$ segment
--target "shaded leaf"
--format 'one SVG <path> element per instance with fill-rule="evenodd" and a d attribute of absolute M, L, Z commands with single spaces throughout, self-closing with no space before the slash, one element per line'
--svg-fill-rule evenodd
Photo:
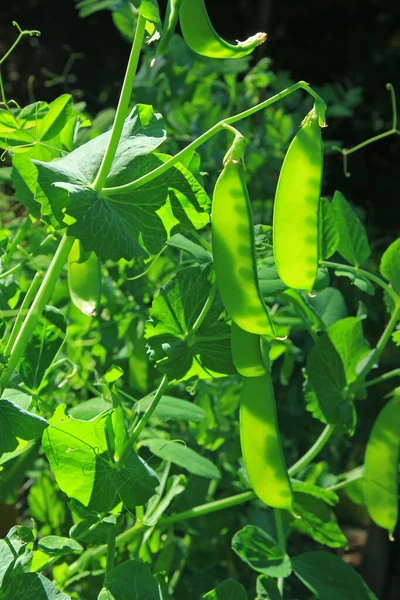
<path fill-rule="evenodd" d="M 365 229 L 360 220 L 344 197 L 342 192 L 336 191 L 333 198 L 332 205 L 335 212 L 336 222 L 339 234 L 339 242 L 337 250 L 346 261 L 355 266 L 359 266 L 365 262 L 370 256 L 370 250 Z"/>
<path fill-rule="evenodd" d="M 141 444 L 146 446 L 154 454 L 160 458 L 178 465 L 184 468 L 191 473 L 199 476 L 218 480 L 221 476 L 217 467 L 208 459 L 199 454 L 190 448 L 177 441 L 160 439 L 143 439 Z"/>
<path fill-rule="evenodd" d="M 339 233 L 336 221 L 336 215 L 334 207 L 326 198 L 321 198 L 320 235 L 320 257 L 325 260 L 331 257 L 337 250 L 339 243 Z"/>
<path fill-rule="evenodd" d="M 277 545 L 274 539 L 260 528 L 252 525 L 248 525 L 236 533 L 232 540 L 232 548 L 241 559 L 256 571 L 272 577 L 286 577 L 290 575 L 292 570 L 289 556 L 280 548 Z"/>
<path fill-rule="evenodd" d="M 98 598 L 102 600 L 160 600 L 157 583 L 148 566 L 137 560 L 129 560 L 120 564 L 112 570 L 108 571 L 105 578 L 104 587 Z"/>
<path fill-rule="evenodd" d="M 213 590 L 202 596 L 202 600 L 247 600 L 248 597 L 244 586 L 235 581 L 230 579 L 224 581 L 220 584 Z"/>
<path fill-rule="evenodd" d="M 400 294 L 400 238 L 399 238 L 391 244 L 386 250 L 383 255 L 381 260 L 380 269 L 381 274 L 389 281 L 396 293 Z"/>
<path fill-rule="evenodd" d="M 7 399 L 2 399 L 0 402 L 0 457 L 3 453 L 14 451 L 18 446 L 21 439 L 26 441 L 40 438 L 43 432 L 48 426 L 48 422 L 41 417 L 25 410 Z"/>

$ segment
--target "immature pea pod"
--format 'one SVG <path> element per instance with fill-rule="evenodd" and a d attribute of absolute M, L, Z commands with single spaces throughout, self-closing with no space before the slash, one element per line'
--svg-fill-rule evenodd
<path fill-rule="evenodd" d="M 204 0 L 182 0 L 179 17 L 182 34 L 187 44 L 192 50 L 201 55 L 214 58 L 239 58 L 248 55 L 259 45 L 265 41 L 267 37 L 265 33 L 258 33 L 243 42 L 239 42 L 235 45 L 229 43 L 224 40 L 218 35 L 213 26 L 208 15 Z"/>
<path fill-rule="evenodd" d="M 245 141 L 238 136 L 224 162 L 225 166 L 216 183 L 213 195 L 211 224 L 212 230 L 212 241 L 216 278 L 223 304 L 231 318 L 244 330 L 253 333 L 273 336 L 275 332 L 271 318 L 260 291 L 257 275 L 253 221 L 250 201 L 243 175 L 241 160 L 233 157 L 243 155 Z"/>
<path fill-rule="evenodd" d="M 240 404 L 240 433 L 242 452 L 245 467 L 252 487 L 257 496 L 266 504 L 273 507 L 293 510 L 293 500 L 291 486 L 282 449 L 277 420 L 274 393 L 269 371 L 265 368 L 261 353 L 259 336 L 243 331 L 233 323 L 231 333 L 232 356 L 235 367 L 242 376 L 243 381 Z"/>
<path fill-rule="evenodd" d="M 94 316 L 100 302 L 101 292 L 101 276 L 100 263 L 95 253 L 91 252 L 86 260 L 81 262 L 81 257 L 82 250 L 79 240 L 75 240 L 68 257 L 68 282 L 71 300 L 82 313 L 88 316 Z"/>
<path fill-rule="evenodd" d="M 179 15 L 180 5 L 181 7 L 182 0 L 168 0 L 168 2 L 160 40 L 157 46 L 156 57 L 166 53 L 170 41 L 175 30 Z"/>
<path fill-rule="evenodd" d="M 273 220 L 273 244 L 276 268 L 281 279 L 288 287 L 311 292 L 317 275 L 319 255 L 319 210 L 323 163 L 322 141 L 319 120 L 314 107 L 306 117 L 289 147 L 280 173 L 276 193 Z"/>
<path fill-rule="evenodd" d="M 396 395 L 383 407 L 374 424 L 367 446 L 365 458 L 364 482 L 363 486 L 365 499 L 368 512 L 373 521 L 382 528 L 387 529 L 392 537 L 398 518 L 398 472 L 400 453 L 400 396 Z"/>

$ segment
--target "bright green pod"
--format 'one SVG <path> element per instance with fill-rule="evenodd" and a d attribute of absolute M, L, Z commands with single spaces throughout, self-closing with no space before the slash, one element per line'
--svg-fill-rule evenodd
<path fill-rule="evenodd" d="M 228 160 L 216 183 L 213 195 L 211 223 L 212 231 L 212 241 L 216 278 L 222 300 L 229 315 L 240 328 L 251 333 L 274 336 L 274 328 L 270 315 L 261 295 L 257 275 L 253 221 L 250 201 L 243 175 L 243 168 L 240 161 Z"/>
<path fill-rule="evenodd" d="M 219 36 L 215 30 L 209 18 L 204 0 L 182 0 L 182 4 L 180 8 L 179 17 L 182 34 L 187 44 L 192 50 L 201 55 L 214 58 L 239 58 L 250 54 L 255 48 L 266 40 L 266 33 L 258 33 L 243 42 L 239 42 L 235 45 L 228 43 Z"/>
<path fill-rule="evenodd" d="M 260 336 L 247 332 L 243 330 L 232 321 L 231 330 L 231 349 L 233 362 L 236 369 L 243 377 L 257 377 L 265 374 L 266 370 L 261 351 Z"/>
<path fill-rule="evenodd" d="M 68 257 L 68 282 L 71 300 L 82 313 L 88 316 L 94 316 L 100 303 L 101 293 L 101 276 L 100 261 L 94 252 L 91 252 L 86 260 L 82 260 L 82 250 L 79 240 L 75 240 Z"/>
<path fill-rule="evenodd" d="M 274 394 L 270 373 L 265 373 L 258 377 L 243 377 L 243 384 L 240 403 L 240 434 L 243 459 L 247 474 L 252 487 L 259 499 L 269 506 L 293 511 L 293 499 L 290 481 L 287 471 L 281 443 L 277 420 Z"/>
<path fill-rule="evenodd" d="M 305 118 L 300 129 L 291 143 L 285 157 L 278 181 L 275 200 L 273 220 L 273 242 L 275 262 L 279 277 L 288 287 L 311 292 L 317 276 L 319 255 L 319 210 L 323 164 L 323 153 L 321 132 L 315 108 Z"/>
<path fill-rule="evenodd" d="M 371 518 L 376 524 L 385 529 L 392 535 L 398 519 L 398 473 L 400 453 L 400 396 L 396 395 L 382 409 L 375 422 L 367 445 L 365 457 L 364 482 L 363 486 L 365 500 L 368 512 Z"/>

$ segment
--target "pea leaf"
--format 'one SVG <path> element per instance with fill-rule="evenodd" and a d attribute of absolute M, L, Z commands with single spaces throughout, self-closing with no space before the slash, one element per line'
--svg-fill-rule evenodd
<path fill-rule="evenodd" d="M 19 445 L 21 440 L 33 440 L 39 438 L 48 425 L 47 421 L 41 417 L 25 410 L 16 404 L 6 399 L 0 399 L 0 457 L 4 453 L 14 451 Z"/>
<path fill-rule="evenodd" d="M 375 289 L 370 280 L 357 273 L 358 274 L 354 273 L 338 268 L 335 271 L 335 275 L 348 278 L 352 284 L 365 293 L 372 296 L 375 294 Z"/>
<path fill-rule="evenodd" d="M 286 577 L 290 575 L 292 571 L 290 559 L 288 555 L 280 548 L 277 545 L 272 537 L 260 528 L 252 525 L 248 525 L 236 533 L 232 540 L 232 548 L 241 559 L 256 571 L 272 577 Z"/>
<path fill-rule="evenodd" d="M 258 576 L 256 584 L 257 600 L 281 600 L 281 595 L 277 586 L 276 582 L 273 578 L 263 575 Z"/>
<path fill-rule="evenodd" d="M 347 384 L 350 384 L 356 380 L 358 372 L 358 365 L 370 354 L 370 348 L 363 335 L 362 320 L 355 317 L 348 317 L 337 322 L 330 327 L 327 332 L 329 337 L 340 356 L 345 370 Z"/>
<path fill-rule="evenodd" d="M 321 198 L 321 207 L 320 230 L 320 255 L 322 259 L 329 259 L 336 251 L 339 244 L 339 233 L 336 220 L 335 210 L 332 204 L 325 198 Z"/>
<path fill-rule="evenodd" d="M 400 238 L 399 238 L 391 244 L 386 250 L 383 255 L 381 260 L 380 269 L 381 274 L 389 281 L 396 293 L 400 294 Z"/>
<path fill-rule="evenodd" d="M 166 241 L 167 245 L 177 248 L 186 252 L 192 256 L 200 265 L 207 265 L 212 263 L 212 257 L 211 253 L 198 244 L 190 240 L 186 237 L 181 234 L 176 234 Z"/>
<path fill-rule="evenodd" d="M 99 600 L 159 600 L 160 597 L 157 583 L 148 566 L 141 562 L 136 560 L 129 560 L 120 564 L 116 567 L 108 571 L 105 578 L 104 587 L 99 596 Z"/>
<path fill-rule="evenodd" d="M 335 506 L 339 502 L 339 498 L 337 494 L 333 491 L 313 484 L 309 482 L 300 481 L 291 479 L 291 482 L 293 491 L 309 495 L 321 500 L 330 506 Z"/>
<path fill-rule="evenodd" d="M 152 416 L 164 421 L 171 420 L 179 420 L 187 422 L 193 422 L 197 423 L 202 421 L 206 418 L 206 414 L 203 409 L 192 402 L 170 396 L 163 396 L 154 411 Z M 137 407 L 138 412 L 144 412 L 153 400 L 153 395 L 142 399 L 138 402 Z"/>
<path fill-rule="evenodd" d="M 180 271 L 162 287 L 158 296 L 154 299 L 150 312 L 151 320 L 147 323 L 145 336 L 148 340 L 152 358 L 157 361 L 157 366 L 172 379 L 181 379 L 196 375 L 203 378 L 215 377 L 236 372 L 232 362 L 230 348 L 230 327 L 217 319 L 224 310 L 219 295 L 215 298 L 207 315 L 197 332 L 189 335 L 190 330 L 203 308 L 211 290 L 211 284 L 208 279 L 209 269 L 193 266 Z M 210 336 L 214 337 L 212 345 L 207 341 Z"/>
<path fill-rule="evenodd" d="M 110 413 L 103 413 L 90 421 L 81 421 L 68 417 L 65 412 L 65 405 L 60 405 L 49 422 L 50 426 L 43 438 L 43 447 L 57 482 L 62 491 L 85 506 L 98 512 L 106 512 L 112 509 L 121 501 L 129 508 L 145 503 L 155 492 L 158 482 L 155 473 L 132 451 L 122 468 L 118 469 L 113 459 L 113 451 L 108 447 L 106 431 L 111 426 Z"/>
<path fill-rule="evenodd" d="M 19 364 L 18 371 L 21 378 L 28 387 L 32 389 L 37 389 L 40 385 L 44 377 L 45 373 L 52 363 L 60 349 L 64 341 L 66 333 L 66 321 L 64 316 L 57 308 L 47 306 L 44 311 L 43 314 L 35 328 L 26 348 Z"/>
<path fill-rule="evenodd" d="M 199 476 L 218 480 L 221 476 L 219 470 L 211 461 L 190 448 L 183 445 L 182 443 L 168 440 L 154 438 L 156 439 L 145 439 L 141 440 L 141 444 L 149 448 L 151 452 L 162 459 L 178 465 L 184 468 L 191 473 Z"/>
<path fill-rule="evenodd" d="M 39 540 L 38 544 L 38 548 L 42 551 L 46 553 L 51 556 L 61 556 L 83 551 L 82 546 L 75 540 L 68 538 L 60 536 L 53 535 L 49 535 L 44 537 Z"/>
<path fill-rule="evenodd" d="M 339 234 L 339 242 L 337 250 L 346 261 L 355 266 L 359 266 L 365 262 L 370 255 L 370 251 L 366 231 L 360 220 L 346 200 L 341 192 L 336 191 L 333 198 L 332 205 L 335 212 L 336 222 Z"/>
<path fill-rule="evenodd" d="M 312 390 L 315 394 L 318 405 L 327 423 L 344 426 L 344 429 L 352 433 L 354 430 L 356 419 L 356 414 L 353 404 L 346 391 L 346 377 L 343 363 L 339 354 L 326 332 L 321 334 L 308 357 L 306 370 Z"/>
<path fill-rule="evenodd" d="M 310 536 L 317 542 L 333 548 L 343 547 L 347 547 L 347 540 L 340 529 L 330 508 L 320 499 L 306 493 L 296 491 L 294 494 L 294 513 L 302 518 L 295 518 L 291 521 L 290 526 L 299 532 Z"/>
<path fill-rule="evenodd" d="M 2 600 L 33 600 L 71 600 L 69 596 L 56 588 L 50 580 L 38 573 L 24 573 L 12 577 L 5 588 L 3 588 Z"/>
<path fill-rule="evenodd" d="M 133 5 L 138 11 L 146 20 L 157 24 L 160 20 L 160 16 L 158 7 L 157 0 L 130 0 Z"/>
<path fill-rule="evenodd" d="M 304 584 L 318 599 L 325 600 L 377 600 L 375 595 L 366 585 L 357 572 L 340 558 L 328 552 L 309 552 L 293 557 L 292 562 L 293 570 L 296 575 Z"/>
<path fill-rule="evenodd" d="M 235 581 L 230 579 L 224 581 L 220 584 L 213 590 L 202 596 L 202 600 L 247 600 L 248 597 L 244 586 Z"/>

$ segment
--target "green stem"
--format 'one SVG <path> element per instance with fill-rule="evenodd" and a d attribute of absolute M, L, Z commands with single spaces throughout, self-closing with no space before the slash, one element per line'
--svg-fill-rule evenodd
<path fill-rule="evenodd" d="M 7 385 L 29 341 L 39 319 L 42 314 L 44 309 L 50 298 L 60 274 L 66 261 L 74 240 L 74 238 L 64 235 L 46 273 L 38 292 L 20 329 L 17 336 L 8 362 L 5 369 L 0 378 L 0 390 L 3 390 Z"/>
<path fill-rule="evenodd" d="M 164 393 L 169 384 L 168 376 L 164 375 L 156 392 L 152 401 L 130 435 L 119 460 L 117 464 L 121 467 L 129 455 L 134 444 L 137 440 L 141 432 L 144 428 L 154 412 Z"/>
<path fill-rule="evenodd" d="M 104 188 L 103 193 L 111 195 L 124 193 L 128 193 L 138 188 L 164 173 L 178 162 L 182 160 L 217 133 L 224 129 L 226 126 L 251 116 L 257 112 L 262 110 L 300 89 L 304 90 L 322 103 L 322 100 L 306 82 L 300 81 L 261 103 L 242 112 L 220 121 L 175 155 L 155 169 L 145 175 L 130 183 L 118 187 Z"/>
<path fill-rule="evenodd" d="M 364 387 L 369 387 L 391 379 L 391 378 L 400 376 L 400 368 L 398 368 L 384 374 L 366 382 Z"/>
<path fill-rule="evenodd" d="M 3 56 L 0 60 L 0 65 L 5 61 L 15 48 L 23 37 L 26 35 L 34 36 L 39 36 L 40 32 L 36 30 L 21 30 L 21 29 L 18 24 L 14 21 L 12 25 L 16 26 L 20 33 L 19 34 L 15 41 L 11 46 L 9 49 Z"/>
<path fill-rule="evenodd" d="M 277 539 L 278 546 L 286 553 L 286 538 L 283 521 L 282 514 L 282 509 L 275 508 L 274 511 Z M 283 598 L 284 584 L 284 578 L 278 578 L 277 585 L 282 598 Z"/>
<path fill-rule="evenodd" d="M 327 425 L 319 437 L 310 449 L 291 467 L 288 470 L 289 475 L 293 477 L 311 463 L 314 458 L 320 453 L 323 448 L 327 443 L 332 435 L 335 429 L 335 425 Z"/>
<path fill-rule="evenodd" d="M 364 465 L 356 468 L 351 471 L 344 476 L 340 476 L 337 478 L 341 478 L 345 477 L 345 479 L 327 488 L 332 491 L 336 491 L 345 487 L 349 484 L 360 479 L 364 477 Z"/>
<path fill-rule="evenodd" d="M 110 525 L 108 534 L 107 547 L 107 559 L 105 573 L 105 578 L 109 573 L 114 567 L 115 561 L 116 532 L 116 527 Z"/>
<path fill-rule="evenodd" d="M 12 242 L 8 251 L 6 255 L 2 259 L 3 267 L 5 267 L 9 264 L 13 257 L 15 251 L 22 240 L 24 239 L 27 232 L 30 228 L 32 224 L 32 220 L 28 217 L 21 226 Z"/>
<path fill-rule="evenodd" d="M 117 149 L 127 114 L 134 80 L 136 73 L 144 37 L 146 20 L 139 12 L 135 34 L 120 96 L 108 146 L 97 175 L 92 185 L 93 189 L 97 191 L 101 191 L 105 183 L 113 162 Z"/>
<path fill-rule="evenodd" d="M 8 357 L 12 351 L 13 346 L 29 308 L 40 286 L 42 278 L 42 273 L 36 273 L 25 296 L 21 305 L 16 319 L 11 333 L 4 351 L 4 356 Z"/>
<path fill-rule="evenodd" d="M 209 295 L 202 309 L 195 322 L 191 328 L 190 333 L 195 334 L 201 326 L 209 311 L 215 298 L 217 290 L 217 283 L 218 282 L 214 281 Z"/>

